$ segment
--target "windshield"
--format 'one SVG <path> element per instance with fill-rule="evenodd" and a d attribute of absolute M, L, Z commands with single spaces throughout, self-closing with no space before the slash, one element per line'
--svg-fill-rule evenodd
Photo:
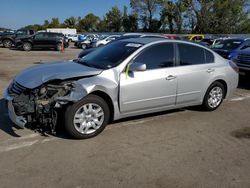
<path fill-rule="evenodd" d="M 217 49 L 223 49 L 230 50 L 238 48 L 238 47 L 242 44 L 243 40 L 238 39 L 240 40 L 222 40 L 218 42 L 214 45 L 213 44 L 212 48 Z"/>
<path fill-rule="evenodd" d="M 118 41 L 104 47 L 98 49 L 79 60 L 79 63 L 83 64 L 87 66 L 92 67 L 103 69 L 107 69 L 112 68 L 118 65 L 130 55 L 142 46 L 142 44 L 123 41 Z"/>

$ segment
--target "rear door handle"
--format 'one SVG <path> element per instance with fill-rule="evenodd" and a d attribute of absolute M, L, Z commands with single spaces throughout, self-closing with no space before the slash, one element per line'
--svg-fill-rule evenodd
<path fill-rule="evenodd" d="M 211 69 L 207 69 L 207 73 L 211 73 L 215 71 L 215 69 L 209 68 Z"/>
<path fill-rule="evenodd" d="M 169 75 L 170 76 L 166 77 L 166 80 L 170 80 L 168 81 L 175 79 L 176 77 L 177 76 Z"/>

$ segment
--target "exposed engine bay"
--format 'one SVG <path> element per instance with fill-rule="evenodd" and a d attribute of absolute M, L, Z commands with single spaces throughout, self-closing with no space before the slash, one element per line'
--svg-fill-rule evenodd
<path fill-rule="evenodd" d="M 69 96 L 72 90 L 74 90 L 74 85 L 70 82 L 52 83 L 46 84 L 34 89 L 29 89 L 25 88 L 16 82 L 14 80 L 8 89 L 8 93 L 13 97 L 12 103 L 17 116 L 22 116 L 26 119 L 27 123 L 31 124 L 35 123 L 41 126 L 36 128 L 49 130 L 53 133 L 55 132 L 55 128 L 57 121 L 57 110 L 66 104 L 70 102 L 70 100 L 63 100 L 62 97 Z"/>

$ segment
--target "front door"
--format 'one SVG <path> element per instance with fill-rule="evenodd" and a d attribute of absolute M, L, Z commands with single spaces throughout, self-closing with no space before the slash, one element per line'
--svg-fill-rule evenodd
<path fill-rule="evenodd" d="M 122 113 L 127 113 L 139 111 L 146 111 L 151 109 L 172 106 L 174 106 L 176 102 L 176 98 L 177 80 L 175 75 L 174 48 L 173 43 L 161 43 L 147 48 L 142 51 L 133 61 L 132 63 L 141 63 L 146 65 L 146 71 L 134 71 L 127 74 L 124 70 L 120 77 L 120 109 Z"/>

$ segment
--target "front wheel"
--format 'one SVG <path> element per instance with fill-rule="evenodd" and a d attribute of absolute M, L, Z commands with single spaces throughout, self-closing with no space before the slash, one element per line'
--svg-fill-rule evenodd
<path fill-rule="evenodd" d="M 96 136 L 102 132 L 106 126 L 109 121 L 110 115 L 110 111 L 108 105 L 101 97 L 94 95 L 88 95 L 88 96 L 84 98 L 80 101 L 68 107 L 65 113 L 65 127 L 68 133 L 73 137 L 79 139 L 85 139 L 90 138 Z"/>
<path fill-rule="evenodd" d="M 84 49 L 88 48 L 87 47 L 87 45 L 85 44 L 81 44 L 81 48 Z"/>
<path fill-rule="evenodd" d="M 203 105 L 202 105 L 205 110 L 210 111 L 216 110 L 221 104 L 223 101 L 225 94 L 225 87 L 219 82 L 214 82 L 208 89 L 206 93 L 203 101 Z"/>
<path fill-rule="evenodd" d="M 12 40 L 8 39 L 4 39 L 6 40 L 3 40 L 3 45 L 5 48 L 9 48 L 12 47 L 13 43 Z"/>

